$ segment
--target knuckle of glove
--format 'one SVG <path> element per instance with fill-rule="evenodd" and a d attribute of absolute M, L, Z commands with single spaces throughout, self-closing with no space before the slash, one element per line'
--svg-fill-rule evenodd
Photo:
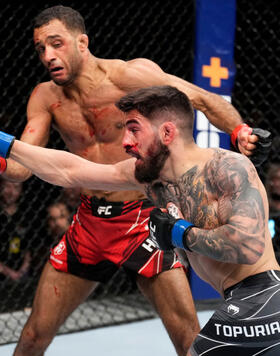
<path fill-rule="evenodd" d="M 251 133 L 258 136 L 258 140 L 256 143 L 256 149 L 253 154 L 250 158 L 254 165 L 257 166 L 261 165 L 264 161 L 265 162 L 270 152 L 272 144 L 272 141 L 271 132 L 258 128 L 254 128 Z"/>
<path fill-rule="evenodd" d="M 158 224 L 163 221 L 165 217 L 162 211 L 158 208 L 155 208 L 151 211 L 150 216 L 150 222 L 151 220 L 154 224 Z"/>
<path fill-rule="evenodd" d="M 173 246 L 171 242 L 171 232 L 173 224 L 171 223 L 170 218 L 174 219 L 173 218 L 167 214 L 162 212 L 160 209 L 156 208 L 151 211 L 150 216 L 149 228 L 150 230 L 150 236 L 153 241 L 157 246 L 160 249 L 165 251 L 173 249 Z"/>

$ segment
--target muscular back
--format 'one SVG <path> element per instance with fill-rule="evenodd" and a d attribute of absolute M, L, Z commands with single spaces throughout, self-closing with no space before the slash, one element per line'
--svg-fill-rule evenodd
<path fill-rule="evenodd" d="M 193 253 L 187 253 L 191 264 L 198 274 L 220 292 L 250 275 L 274 268 L 279 269 L 274 256 L 270 235 L 267 227 L 268 215 L 268 205 L 265 190 L 253 166 L 247 158 L 235 153 L 218 149 L 209 149 L 208 159 L 204 161 L 198 158 L 198 164 L 183 173 L 176 183 L 172 182 L 157 183 L 147 188 L 147 195 L 160 207 L 165 207 L 168 202 L 173 202 L 179 206 L 185 218 L 200 229 L 193 229 L 190 244 Z"/>

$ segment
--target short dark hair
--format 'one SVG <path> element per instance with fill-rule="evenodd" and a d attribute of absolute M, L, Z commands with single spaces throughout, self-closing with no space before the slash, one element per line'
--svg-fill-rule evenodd
<path fill-rule="evenodd" d="M 143 88 L 136 91 L 130 93 L 121 98 L 116 104 L 119 109 L 124 112 L 128 112 L 132 110 L 136 110 L 146 117 L 151 117 L 153 113 L 166 110 L 177 112 L 180 111 L 184 112 L 188 114 L 192 113 L 192 107 L 190 102 L 187 96 L 176 88 L 171 86 L 150 86 L 152 87 Z"/>
<path fill-rule="evenodd" d="M 120 99 L 116 104 L 119 109 L 124 112 L 128 112 L 132 110 L 137 110 L 141 114 L 149 119 L 153 119 L 154 114 L 166 111 L 173 112 L 178 115 L 183 114 L 183 116 L 187 116 L 192 120 L 189 120 L 188 127 L 192 126 L 194 117 L 193 108 L 189 99 L 186 94 L 174 87 L 166 85 L 168 86 L 153 86 L 145 88 L 140 89 L 136 91 L 130 93 Z"/>
<path fill-rule="evenodd" d="M 34 24 L 33 28 L 35 29 L 47 24 L 51 21 L 56 19 L 61 21 L 65 25 L 68 30 L 77 31 L 82 33 L 86 33 L 86 30 L 84 20 L 80 13 L 70 7 L 66 7 L 61 5 L 51 7 L 47 8 L 37 15 L 34 20 Z"/>

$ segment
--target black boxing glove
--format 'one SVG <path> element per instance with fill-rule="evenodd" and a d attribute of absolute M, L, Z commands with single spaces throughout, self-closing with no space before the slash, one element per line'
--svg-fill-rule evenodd
<path fill-rule="evenodd" d="M 177 219 L 167 213 L 162 212 L 161 209 L 156 208 L 151 211 L 150 216 L 149 226 L 150 232 L 150 236 L 160 250 L 166 251 L 171 250 L 177 247 L 190 251 L 189 247 L 187 246 L 185 237 L 187 232 L 195 225 L 183 219 Z"/>
<path fill-rule="evenodd" d="M 258 128 L 253 128 L 251 134 L 257 135 L 258 137 L 258 142 L 255 143 L 256 147 L 256 149 L 254 150 L 252 155 L 248 157 L 256 167 L 262 164 L 268 157 L 270 150 L 271 150 L 272 142 L 271 132 Z M 238 144 L 238 134 L 242 127 L 250 127 L 246 124 L 244 123 L 239 125 L 235 128 L 231 134 L 231 142 L 235 148 L 239 151 Z"/>
<path fill-rule="evenodd" d="M 258 128 L 254 128 L 251 133 L 258 136 L 258 140 L 256 143 L 256 149 L 255 149 L 253 154 L 249 157 L 253 163 L 256 167 L 260 165 L 267 160 L 269 154 L 271 149 L 272 143 L 272 141 L 271 132 Z"/>

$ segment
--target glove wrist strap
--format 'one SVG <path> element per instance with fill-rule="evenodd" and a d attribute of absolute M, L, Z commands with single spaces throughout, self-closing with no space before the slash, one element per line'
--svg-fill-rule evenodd
<path fill-rule="evenodd" d="M 184 235 L 187 229 L 188 230 L 195 225 L 190 223 L 185 220 L 181 219 L 180 219 L 178 220 L 177 220 L 172 229 L 172 238 L 171 236 L 172 244 L 176 247 L 177 247 L 191 251 L 184 241 Z"/>
<path fill-rule="evenodd" d="M 237 143 L 237 138 L 238 134 L 242 127 L 250 127 L 246 124 L 244 123 L 242 124 L 241 124 L 236 127 L 235 128 L 232 132 L 230 138 L 231 136 L 231 141 L 232 145 L 236 148 L 238 148 Z"/>

